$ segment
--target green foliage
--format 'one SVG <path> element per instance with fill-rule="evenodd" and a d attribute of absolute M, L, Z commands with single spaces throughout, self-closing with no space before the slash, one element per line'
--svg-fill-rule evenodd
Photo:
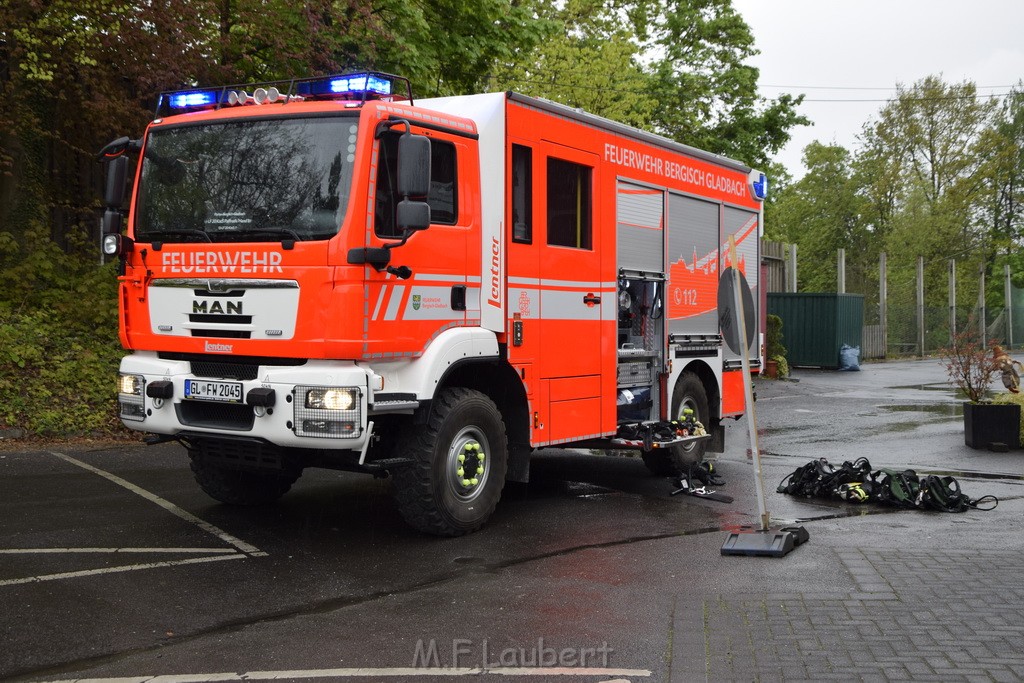
<path fill-rule="evenodd" d="M 777 376 L 780 378 L 785 378 L 789 376 L 790 372 L 790 368 L 788 364 L 788 361 L 785 356 L 779 355 L 774 356 L 769 356 L 770 360 L 776 361 L 777 365 Z"/>
<path fill-rule="evenodd" d="M 728 0 L 690 0 L 681 3 L 664 0 L 570 0 L 563 4 L 536 2 L 537 14 L 560 27 L 533 50 L 517 50 L 514 59 L 496 70 L 499 83 L 656 132 L 687 144 L 738 159 L 755 167 L 768 168 L 771 156 L 788 141 L 791 127 L 809 122 L 795 111 L 803 97 L 784 95 L 776 100 L 766 100 L 757 93 L 758 70 L 746 63 L 756 52 L 750 28 Z"/>
<path fill-rule="evenodd" d="M 784 241 L 797 244 L 800 257 L 799 286 L 802 291 L 836 291 L 836 253 L 839 248 L 847 249 L 848 268 L 854 277 L 847 276 L 851 287 L 859 287 L 873 260 L 877 264 L 877 248 L 863 248 L 869 244 L 864 221 L 864 200 L 853 177 L 850 153 L 842 147 L 814 142 L 805 148 L 803 157 L 807 172 L 805 176 L 780 192 L 773 211 L 776 232 L 782 233 Z"/>
<path fill-rule="evenodd" d="M 932 75 L 909 86 L 899 86 L 897 96 L 881 108 L 876 118 L 865 125 L 856 151 L 815 142 L 804 149 L 807 172 L 799 181 L 777 185 L 774 198 L 766 205 L 766 224 L 771 238 L 797 244 L 800 258 L 799 286 L 802 291 L 834 291 L 837 283 L 836 250 L 845 248 L 847 291 L 863 293 L 867 301 L 877 301 L 879 252 L 888 253 L 889 309 L 914 306 L 917 259 L 924 259 L 926 308 L 946 309 L 950 259 L 956 259 L 958 281 L 976 281 L 979 269 L 985 268 L 990 309 L 1003 307 L 1002 266 L 1009 263 L 1016 273 L 1024 272 L 1024 99 L 1019 86 L 1001 102 L 979 96 L 973 82 L 947 83 Z M 957 306 L 970 309 L 977 299 L 977 289 L 959 287 Z M 926 346 L 944 342 L 945 330 L 935 330 L 940 339 L 926 338 Z"/>
<path fill-rule="evenodd" d="M 784 357 L 787 355 L 787 349 L 782 345 L 783 337 L 782 329 L 783 327 L 783 321 L 779 316 L 772 314 L 766 315 L 766 354 L 769 358 Z"/>
<path fill-rule="evenodd" d="M 994 395 L 991 403 L 998 404 L 1014 404 L 1020 406 L 1022 416 L 1020 430 L 1020 446 L 1024 447 L 1024 394 L 1015 394 L 1006 392 L 1002 392 Z"/>

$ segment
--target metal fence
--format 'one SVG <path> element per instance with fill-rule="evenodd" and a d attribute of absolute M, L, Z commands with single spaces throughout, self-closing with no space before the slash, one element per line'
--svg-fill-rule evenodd
<path fill-rule="evenodd" d="M 857 273 L 851 278 L 845 271 L 845 255 L 841 249 L 836 258 L 837 291 L 864 295 L 864 327 L 861 357 L 869 358 L 930 355 L 949 345 L 954 333 L 972 330 L 983 343 L 993 340 L 1007 348 L 1024 348 L 1024 289 L 1013 285 L 1013 275 L 1009 266 L 981 268 L 976 265 L 949 260 L 926 263 L 921 258 L 914 263 L 891 263 L 882 253 L 875 273 Z M 795 246 L 773 242 L 764 242 L 765 267 L 770 276 L 766 281 L 767 291 L 796 291 L 798 259 Z"/>

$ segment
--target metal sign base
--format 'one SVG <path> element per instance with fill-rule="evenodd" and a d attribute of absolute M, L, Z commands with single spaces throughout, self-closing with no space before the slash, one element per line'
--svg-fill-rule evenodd
<path fill-rule="evenodd" d="M 755 530 L 742 531 L 730 533 L 721 549 L 721 555 L 739 555 L 752 556 L 783 557 L 810 538 L 808 533 L 802 526 L 777 529 Z"/>

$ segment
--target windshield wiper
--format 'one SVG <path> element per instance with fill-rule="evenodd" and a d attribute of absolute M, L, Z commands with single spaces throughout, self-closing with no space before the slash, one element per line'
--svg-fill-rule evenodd
<path fill-rule="evenodd" d="M 264 227 L 260 228 L 249 228 L 241 230 L 221 233 L 223 235 L 238 236 L 261 235 L 281 235 L 288 239 L 295 241 L 302 241 L 306 239 L 290 228 L 278 227 Z"/>
<path fill-rule="evenodd" d="M 135 237 L 139 241 L 166 242 L 175 239 L 180 239 L 184 240 L 189 237 L 193 237 L 197 236 L 203 238 L 198 241 L 214 242 L 206 231 L 191 229 L 180 229 L 178 230 L 154 231 L 147 231 L 139 234 Z"/>

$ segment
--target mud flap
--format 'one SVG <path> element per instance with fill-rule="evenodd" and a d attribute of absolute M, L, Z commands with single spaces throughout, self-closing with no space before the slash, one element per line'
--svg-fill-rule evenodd
<path fill-rule="evenodd" d="M 706 452 L 719 453 L 723 453 L 725 448 L 725 434 L 724 425 L 719 423 L 710 429 L 710 438 L 706 448 Z"/>

